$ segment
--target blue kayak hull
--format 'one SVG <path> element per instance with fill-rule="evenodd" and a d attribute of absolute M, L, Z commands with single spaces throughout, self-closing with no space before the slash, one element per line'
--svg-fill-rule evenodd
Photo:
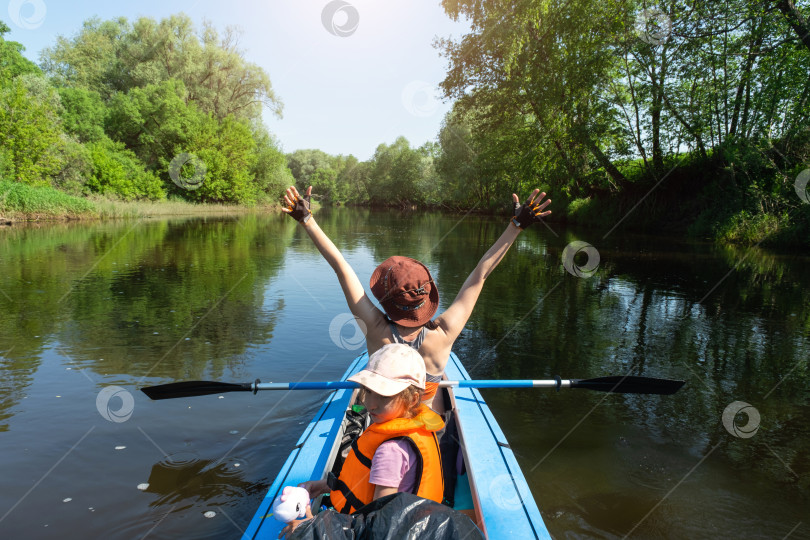
<path fill-rule="evenodd" d="M 469 506 L 470 510 L 464 510 L 490 539 L 547 539 L 551 538 L 519 466 L 500 428 L 478 390 L 466 388 L 448 389 L 456 417 L 464 462 L 468 474 L 460 479 L 457 491 L 457 507 Z M 346 411 L 351 405 L 355 390 L 343 389 L 331 392 L 301 436 L 266 494 L 241 540 L 276 539 L 284 524 L 272 517 L 272 503 L 284 486 L 293 486 L 305 481 L 324 478 L 331 467 L 338 450 L 338 443 L 342 434 L 342 422 Z M 469 375 L 452 352 L 444 373 L 449 380 L 469 380 Z M 366 366 L 368 354 L 363 354 L 353 361 L 342 378 L 344 380 Z"/>

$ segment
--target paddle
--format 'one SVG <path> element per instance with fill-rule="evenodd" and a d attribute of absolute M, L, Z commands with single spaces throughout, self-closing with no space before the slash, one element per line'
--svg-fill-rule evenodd
<path fill-rule="evenodd" d="M 439 387 L 480 388 L 557 388 L 577 388 L 614 393 L 671 395 L 678 391 L 683 385 L 685 381 L 635 376 L 609 376 L 591 379 L 564 379 L 530 380 L 482 380 L 440 381 Z M 167 399 L 225 393 L 237 391 L 250 391 L 255 393 L 260 390 L 297 390 L 352 389 L 361 387 L 358 383 L 346 381 L 280 383 L 261 383 L 258 379 L 252 383 L 229 383 L 210 381 L 191 381 L 172 383 L 142 388 L 143 392 L 153 400 Z"/>

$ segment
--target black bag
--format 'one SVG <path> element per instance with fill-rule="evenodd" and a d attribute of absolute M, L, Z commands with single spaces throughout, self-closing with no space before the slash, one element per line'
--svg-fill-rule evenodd
<path fill-rule="evenodd" d="M 320 512 L 315 518 L 304 523 L 288 536 L 288 540 L 399 540 L 403 539 L 414 540 L 484 540 L 484 535 L 467 516 L 436 502 L 403 492 L 383 497 L 361 508 L 352 515 L 341 514 L 331 509 Z"/>

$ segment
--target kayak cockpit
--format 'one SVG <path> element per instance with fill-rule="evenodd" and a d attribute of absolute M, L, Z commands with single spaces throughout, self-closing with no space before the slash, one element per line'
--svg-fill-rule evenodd
<path fill-rule="evenodd" d="M 447 425 L 440 439 L 445 485 L 453 485 L 451 493 L 445 492 L 451 507 L 469 517 L 488 538 L 550 538 L 524 477 L 503 434 L 479 392 L 471 388 L 441 388 L 434 399 L 442 399 L 446 409 L 443 416 Z M 331 392 L 306 428 L 266 494 L 243 536 L 243 540 L 263 538 L 276 539 L 284 524 L 272 517 L 272 503 L 285 486 L 295 486 L 304 481 L 324 479 L 332 471 L 347 427 L 352 423 L 345 418 L 357 399 L 357 389 L 339 389 Z M 469 375 L 452 352 L 444 376 L 449 380 L 469 380 Z M 365 367 L 368 356 L 364 354 L 355 359 L 344 374 L 342 381 Z M 321 497 L 313 501 L 313 513 L 321 507 Z"/>

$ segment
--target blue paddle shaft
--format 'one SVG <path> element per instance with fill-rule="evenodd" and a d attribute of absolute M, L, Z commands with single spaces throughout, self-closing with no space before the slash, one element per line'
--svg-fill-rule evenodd
<path fill-rule="evenodd" d="M 480 380 L 440 381 L 439 387 L 479 388 L 578 388 L 605 392 L 631 394 L 655 394 L 668 395 L 677 392 L 685 383 L 681 380 L 661 379 L 637 376 L 610 376 L 587 379 L 503 380 Z M 213 381 L 187 381 L 147 387 L 140 389 L 151 399 L 156 400 L 216 394 L 238 391 L 249 391 L 255 393 L 259 390 L 316 390 L 355 389 L 361 387 L 357 382 L 343 381 L 261 383 L 258 379 L 251 383 L 229 383 Z"/>
<path fill-rule="evenodd" d="M 567 388 L 571 386 L 571 380 L 561 380 L 550 379 L 546 380 L 474 380 L 452 381 L 441 381 L 438 387 L 481 388 L 535 388 L 546 387 L 555 388 L 559 386 Z M 313 390 L 336 389 L 352 389 L 362 387 L 359 383 L 348 381 L 314 381 L 312 382 L 282 383 L 260 383 L 256 384 L 256 390 Z"/>

